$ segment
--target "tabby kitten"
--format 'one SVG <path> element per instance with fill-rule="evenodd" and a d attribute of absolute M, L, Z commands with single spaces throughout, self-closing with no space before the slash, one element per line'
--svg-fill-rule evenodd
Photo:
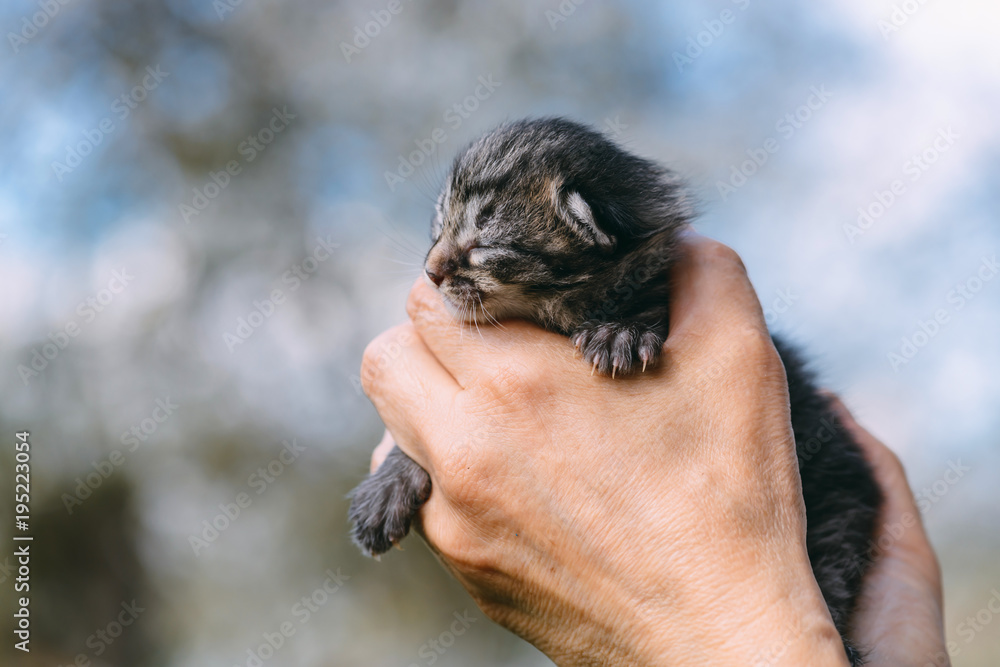
<path fill-rule="evenodd" d="M 677 233 L 693 216 L 684 188 L 675 175 L 652 162 L 630 154 L 599 133 L 566 119 L 551 118 L 508 123 L 481 137 L 457 157 L 438 200 L 432 226 L 433 243 L 425 263 L 426 277 L 436 285 L 446 302 L 469 320 L 523 318 L 570 337 L 593 371 L 615 376 L 641 371 L 657 361 L 668 332 L 669 270 L 677 254 Z M 796 352 L 775 338 L 788 378 L 792 418 L 807 516 L 807 546 L 813 570 L 837 628 L 844 636 L 857 600 L 863 575 L 871 560 L 869 549 L 882 494 L 858 447 L 843 428 Z M 412 519 L 431 491 L 430 476 L 396 447 L 382 466 L 356 488 L 350 510 L 354 541 L 368 554 L 381 555 L 408 533 Z M 845 647 L 853 665 L 862 664 L 861 654 L 845 639 Z"/>

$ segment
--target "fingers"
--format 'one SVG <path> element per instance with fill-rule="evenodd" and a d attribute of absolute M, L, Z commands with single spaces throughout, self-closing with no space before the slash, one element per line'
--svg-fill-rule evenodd
<path fill-rule="evenodd" d="M 382 464 L 390 451 L 395 446 L 395 442 L 390 432 L 386 428 L 382 439 L 373 452 L 371 460 L 370 472 L 374 473 Z"/>
<path fill-rule="evenodd" d="M 573 350 L 566 338 L 546 331 L 530 323 L 514 320 L 504 321 L 501 327 L 482 321 L 477 325 L 460 322 L 444 303 L 440 295 L 423 280 L 419 280 L 412 288 L 407 304 L 407 311 L 419 335 L 433 354 L 464 389 L 473 381 L 494 375 L 497 370 L 520 360 L 528 365 L 538 362 L 540 350 L 546 357 L 547 364 L 561 359 L 573 361 Z"/>
<path fill-rule="evenodd" d="M 426 346 L 412 325 L 408 323 L 389 330 L 377 337 L 365 350 L 361 373 L 362 385 L 400 448 L 426 470 L 431 471 L 423 443 L 438 438 L 442 429 L 447 427 L 452 404 L 461 388 Z"/>
<path fill-rule="evenodd" d="M 672 349 L 700 350 L 702 354 L 715 355 L 719 352 L 711 343 L 730 340 L 736 332 L 746 332 L 757 338 L 767 332 L 763 313 L 742 261 L 733 250 L 718 242 L 689 231 L 683 234 L 680 249 L 681 256 L 673 267 L 670 319 L 670 331 L 668 342 Z"/>

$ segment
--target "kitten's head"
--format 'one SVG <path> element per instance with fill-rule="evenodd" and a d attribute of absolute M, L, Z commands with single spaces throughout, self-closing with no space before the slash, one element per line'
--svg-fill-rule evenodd
<path fill-rule="evenodd" d="M 649 213 L 655 213 L 646 200 L 674 196 L 665 190 L 665 172 L 652 163 L 630 155 L 601 134 L 561 118 L 521 121 L 501 126 L 477 140 L 457 157 L 436 204 L 432 227 L 432 246 L 425 261 L 425 274 L 462 319 L 521 317 L 532 319 L 563 294 L 590 281 L 637 242 L 660 230 L 648 226 Z"/>

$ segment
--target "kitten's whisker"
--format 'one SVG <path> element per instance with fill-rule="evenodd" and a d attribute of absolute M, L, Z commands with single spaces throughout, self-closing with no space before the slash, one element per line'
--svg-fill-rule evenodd
<path fill-rule="evenodd" d="M 500 329 L 505 330 L 506 328 L 497 318 L 487 312 L 484 306 L 483 310 L 484 312 L 493 324 L 495 326 Z"/>
<path fill-rule="evenodd" d="M 476 311 L 472 306 L 471 311 L 473 317 L 473 321 L 477 331 L 479 334 L 481 339 L 485 339 L 484 338 L 478 324 L 478 319 Z"/>
<path fill-rule="evenodd" d="M 481 296 L 477 295 L 479 299 L 481 309 L 490 322 L 495 326 L 501 329 L 505 329 L 504 325 L 503 325 L 493 316 L 489 313 L 484 304 L 482 300 Z"/>
<path fill-rule="evenodd" d="M 408 291 L 409 288 L 413 281 L 411 276 L 404 276 L 402 277 L 396 276 L 396 279 L 391 283 L 394 288 L 398 288 L 400 291 L 404 292 Z"/>
<path fill-rule="evenodd" d="M 401 260 L 393 258 L 387 258 L 391 261 L 397 264 L 416 268 L 423 269 L 423 262 L 414 262 Z"/>
<path fill-rule="evenodd" d="M 478 299 L 480 309 L 486 318 L 487 323 L 489 323 L 491 319 L 486 311 L 482 301 L 481 295 L 477 293 L 476 295 L 477 301 Z M 480 335 L 482 339 L 482 334 L 480 330 Z"/>
<path fill-rule="evenodd" d="M 412 269 L 400 268 L 385 270 L 384 274 L 403 278 L 411 282 L 421 275 L 423 273 L 417 273 Z"/>
<path fill-rule="evenodd" d="M 423 259 L 425 252 L 423 249 L 412 243 L 406 235 L 401 232 L 391 228 L 392 224 L 391 220 L 383 218 L 382 223 L 377 226 L 378 230 L 385 238 L 396 252 L 405 256 L 411 256 L 415 258 Z"/>
<path fill-rule="evenodd" d="M 420 256 L 424 253 L 421 248 L 398 234 L 391 234 L 385 230 L 381 230 L 383 235 L 393 249 L 403 254 L 411 254 L 415 256 Z"/>

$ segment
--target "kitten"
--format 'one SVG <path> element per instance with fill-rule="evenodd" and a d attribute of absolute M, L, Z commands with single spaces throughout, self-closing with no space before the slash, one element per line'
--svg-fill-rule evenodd
<path fill-rule="evenodd" d="M 679 178 L 652 162 L 630 154 L 599 133 L 571 121 L 551 118 L 508 123 L 481 137 L 457 157 L 438 200 L 432 226 L 433 243 L 425 263 L 426 276 L 440 291 L 444 299 L 468 320 L 523 318 L 570 337 L 593 371 L 613 376 L 640 372 L 657 361 L 668 332 L 669 269 L 677 253 L 677 233 L 694 216 Z M 880 491 L 858 447 L 843 428 L 795 351 L 775 338 L 788 378 L 792 418 L 807 514 L 807 544 L 813 571 L 839 632 L 846 632 L 871 555 L 868 549 L 881 501 Z M 355 543 L 372 556 L 383 553 L 407 534 L 411 520 L 431 491 L 429 475 L 395 447 L 382 466 L 354 491 L 350 513 Z M 862 664 L 860 652 L 845 640 L 845 647 L 853 665 Z"/>

